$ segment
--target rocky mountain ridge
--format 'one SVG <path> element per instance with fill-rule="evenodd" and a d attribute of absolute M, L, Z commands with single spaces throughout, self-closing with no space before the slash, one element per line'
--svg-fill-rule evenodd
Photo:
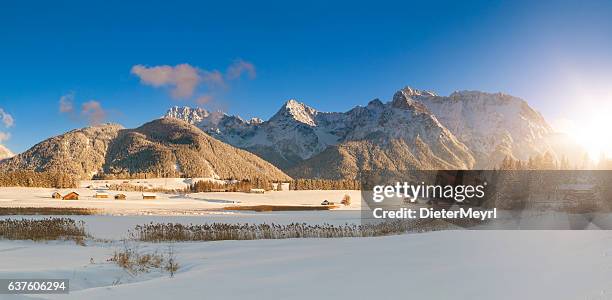
<path fill-rule="evenodd" d="M 378 99 L 371 100 L 366 106 L 358 106 L 346 112 L 322 112 L 292 99 L 286 102 L 269 120 L 254 122 L 222 113 L 213 114 L 197 108 L 197 116 L 190 116 L 195 109 L 174 107 L 165 115 L 183 119 L 223 141 L 256 154 L 290 173 L 301 174 L 304 169 L 318 169 L 304 166 L 309 161 L 324 161 L 315 156 L 354 152 L 347 149 L 373 149 L 375 143 L 386 143 L 396 140 L 395 144 L 413 148 L 408 152 L 414 155 L 416 145 L 421 145 L 421 149 L 430 154 L 424 155 L 407 165 L 398 161 L 399 167 L 470 168 L 488 169 L 498 166 L 505 156 L 525 160 L 534 155 L 556 151 L 547 141 L 554 132 L 541 115 L 520 98 L 500 93 L 488 93 L 476 91 L 459 91 L 447 96 L 440 96 L 433 92 L 406 87 L 396 92 L 391 101 L 384 103 Z M 356 144 L 369 145 L 357 148 Z"/>

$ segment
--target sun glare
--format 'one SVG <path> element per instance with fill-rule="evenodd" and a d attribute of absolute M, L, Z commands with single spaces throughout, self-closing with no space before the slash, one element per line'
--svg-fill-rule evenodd
<path fill-rule="evenodd" d="M 590 113 L 580 120 L 572 121 L 564 127 L 564 131 L 570 135 L 574 140 L 586 150 L 591 160 L 597 162 L 602 158 L 612 158 L 612 110 L 602 107 L 599 111 Z"/>
<path fill-rule="evenodd" d="M 572 101 L 562 103 L 558 103 L 561 110 L 565 111 L 565 118 L 553 123 L 556 130 L 567 134 L 576 142 L 582 150 L 586 151 L 591 161 L 597 163 L 604 159 L 612 159 L 612 92 L 608 83 L 612 78 L 609 74 L 600 74 L 594 78 L 583 73 L 575 72 L 567 72 L 565 81 L 563 79 L 564 92 Z"/>

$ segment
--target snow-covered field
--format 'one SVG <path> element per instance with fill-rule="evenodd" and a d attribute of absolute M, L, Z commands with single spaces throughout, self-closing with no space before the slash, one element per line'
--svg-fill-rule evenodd
<path fill-rule="evenodd" d="M 353 210 L 360 209 L 360 191 L 339 190 L 325 191 L 320 190 L 304 191 L 272 191 L 262 194 L 233 192 L 199 193 L 181 195 L 177 194 L 157 193 L 157 200 L 142 200 L 142 192 L 122 192 L 102 190 L 110 195 L 110 199 L 97 199 L 93 197 L 99 189 L 82 187 L 75 189 L 20 188 L 0 188 L 0 207 L 68 207 L 97 209 L 102 210 L 105 214 L 118 215 L 199 215 L 215 213 L 230 213 L 222 210 L 224 207 L 238 205 L 290 205 L 319 206 L 323 200 L 339 203 L 345 194 L 351 195 L 352 205 L 348 207 L 342 206 L 339 210 Z M 75 190 L 80 196 L 80 200 L 62 200 L 54 199 L 50 196 L 56 191 L 63 195 Z M 126 194 L 127 200 L 116 200 L 112 197 L 117 193 Z"/>
<path fill-rule="evenodd" d="M 612 299 L 612 231 L 454 230 L 372 238 L 312 239 L 161 243 L 123 242 L 131 228 L 148 222 L 195 224 L 216 222 L 235 223 L 269 223 L 286 224 L 294 222 L 343 224 L 360 223 L 359 191 L 286 191 L 261 194 L 231 193 L 203 193 L 183 195 L 163 194 L 157 200 L 142 200 L 139 192 L 127 192 L 127 200 L 93 199 L 95 189 L 83 188 L 75 189 L 83 196 L 77 202 L 51 199 L 52 189 L 0 188 L 0 207 L 80 207 L 101 209 L 107 214 L 87 216 L 68 216 L 85 222 L 87 231 L 95 237 L 86 241 L 86 246 L 80 246 L 70 241 L 37 242 L 0 240 L 0 278 L 68 278 L 72 292 L 68 295 L 28 295 L 16 296 L 0 295 L 0 299 Z M 165 251 L 171 246 L 181 267 L 173 278 L 158 270 L 136 275 L 130 274 L 108 260 L 116 250 L 122 250 L 126 246 L 144 252 Z M 330 211 L 286 211 L 270 212 L 222 211 L 228 205 L 317 205 L 324 199 L 337 202 L 347 193 L 353 198 L 353 206 Z M 558 213 L 544 215 L 526 211 L 523 218 L 503 218 L 494 228 L 538 228 L 542 223 L 562 224 L 561 228 L 568 228 L 576 217 Z M 603 216 L 591 216 L 591 223 L 606 225 L 608 219 Z M 0 218 L 41 218 L 45 216 L 3 216 Z M 603 228 L 592 224 L 584 228 Z"/>
<path fill-rule="evenodd" d="M 143 250 L 166 249 L 170 244 L 174 249 L 181 267 L 173 279 L 166 273 L 153 272 L 134 277 L 107 261 L 115 249 L 123 248 L 122 242 L 104 243 L 91 243 L 84 247 L 68 242 L 39 243 L 24 241 L 0 241 L 0 278 L 70 278 L 72 291 L 69 295 L 22 296 L 18 297 L 0 296 L 4 299 L 48 298 L 53 299 L 608 299 L 612 298 L 612 233 L 605 231 L 444 231 L 374 238 L 318 239 L 302 239 L 159 244 L 140 244 Z"/>

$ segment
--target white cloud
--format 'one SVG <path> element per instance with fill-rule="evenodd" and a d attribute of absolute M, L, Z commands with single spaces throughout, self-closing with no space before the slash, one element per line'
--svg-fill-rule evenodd
<path fill-rule="evenodd" d="M 59 111 L 62 113 L 70 113 L 74 111 L 74 93 L 72 92 L 67 94 L 60 97 L 59 104 Z"/>
<path fill-rule="evenodd" d="M 195 102 L 199 105 L 203 105 L 208 103 L 212 101 L 213 97 L 210 95 L 202 95 L 195 99 Z"/>
<path fill-rule="evenodd" d="M 202 71 L 202 81 L 206 83 L 210 88 L 221 87 L 222 87 L 226 86 L 225 79 L 224 81 L 222 73 L 217 70 L 212 70 L 214 71 Z"/>
<path fill-rule="evenodd" d="M 11 135 L 9 134 L 11 133 L 5 132 L 0 131 L 0 143 L 5 141 L 9 139 L 10 139 Z"/>
<path fill-rule="evenodd" d="M 254 79 L 256 76 L 256 71 L 255 67 L 252 63 L 239 59 L 232 64 L 228 68 L 226 77 L 231 80 L 239 78 L 243 73 L 247 73 L 247 74 L 250 79 Z"/>
<path fill-rule="evenodd" d="M 141 65 L 132 66 L 131 73 L 139 77 L 143 84 L 159 87 L 167 86 L 171 87 L 171 93 L 172 97 L 177 99 L 188 98 L 192 96 L 196 87 L 203 79 L 200 70 L 188 64 L 181 64 L 174 66 L 164 65 L 160 66 L 148 67 Z"/>
<path fill-rule="evenodd" d="M 154 66 L 134 65 L 131 69 L 131 73 L 140 78 L 141 83 L 158 88 L 163 87 L 169 88 L 172 98 L 177 99 L 190 99 L 199 104 L 208 102 L 212 99 L 211 96 L 199 96 L 194 99 L 192 98 L 200 85 L 204 85 L 208 88 L 206 92 L 213 92 L 220 87 L 225 89 L 229 87 L 229 81 L 240 78 L 245 73 L 250 79 L 254 79 L 256 75 L 255 67 L 252 63 L 239 59 L 229 66 L 225 74 L 217 70 L 207 70 L 196 67 L 189 64 L 180 64 L 175 66 L 165 65 Z"/>
<path fill-rule="evenodd" d="M 10 114 L 6 112 L 1 108 L 0 109 L 0 120 L 4 126 L 4 127 L 9 128 L 13 126 L 14 124 L 14 119 Z"/>
<path fill-rule="evenodd" d="M 104 122 L 107 116 L 107 112 L 103 109 L 101 103 L 95 100 L 91 100 L 82 104 L 81 115 L 87 120 L 90 125 L 95 125 L 100 124 Z"/>
<path fill-rule="evenodd" d="M 78 121 L 85 120 L 88 124 L 93 125 L 97 125 L 105 122 L 109 113 L 105 110 L 100 102 L 96 100 L 90 100 L 81 104 L 81 111 L 75 110 L 75 94 L 72 92 L 67 94 L 60 97 L 59 104 L 59 109 L 60 113 L 65 114 L 73 121 Z"/>
<path fill-rule="evenodd" d="M 0 121 L 2 125 L 6 128 L 11 128 L 14 124 L 14 118 L 8 113 L 1 108 L 0 109 Z M 1 131 L 0 132 L 0 143 L 1 143 L 9 139 L 10 139 L 11 136 L 9 132 Z"/>

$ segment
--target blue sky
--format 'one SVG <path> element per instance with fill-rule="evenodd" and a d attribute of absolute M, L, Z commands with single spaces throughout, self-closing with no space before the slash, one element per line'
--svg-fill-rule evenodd
<path fill-rule="evenodd" d="M 149 1 L 45 2 L 16 1 L 3 4 L 0 13 L 0 107 L 14 119 L 13 126 L 0 123 L 0 132 L 10 133 L 10 138 L 1 143 L 18 153 L 44 139 L 87 124 L 88 118 L 81 113 L 84 103 L 96 101 L 104 113 L 97 118 L 133 127 L 160 116 L 172 105 L 193 105 L 198 97 L 213 97 L 203 106 L 247 117 L 269 118 L 288 98 L 295 98 L 323 111 L 344 111 L 375 98 L 388 100 L 396 90 L 407 85 L 448 95 L 455 90 L 478 90 L 509 93 L 525 99 L 549 120 L 574 119 L 585 102 L 592 107 L 612 102 L 612 5 L 610 1 L 504 1 L 397 1 L 339 2 L 319 1 L 297 2 L 222 1 L 166 2 Z M 137 64 L 147 68 L 164 65 L 174 66 L 185 63 L 205 74 L 220 74 L 223 84 L 199 83 L 187 97 L 172 97 L 172 85 L 156 87 L 142 81 L 131 69 Z M 230 80 L 228 68 L 240 61 L 253 66 L 257 74 L 249 74 L 245 68 Z M 65 95 L 72 95 L 73 113 L 60 113 L 59 100 Z M 99 110 L 90 107 L 89 118 Z"/>

